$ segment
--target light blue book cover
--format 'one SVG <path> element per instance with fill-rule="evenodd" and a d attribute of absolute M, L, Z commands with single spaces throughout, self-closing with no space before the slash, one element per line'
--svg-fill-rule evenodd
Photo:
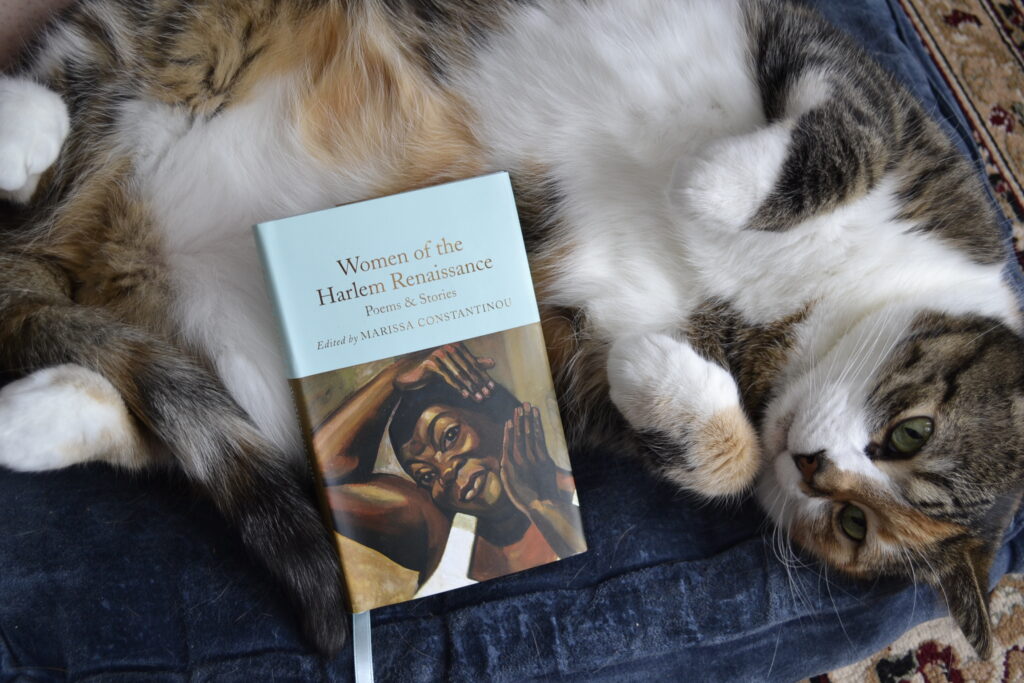
<path fill-rule="evenodd" d="M 357 612 L 428 595 L 551 562 L 585 550 L 565 441 L 551 379 L 530 272 L 509 177 L 499 173 L 257 225 L 255 231 L 272 301 L 280 321 L 290 381 L 311 457 L 322 484 L 323 502 L 332 517 L 352 610 Z"/>

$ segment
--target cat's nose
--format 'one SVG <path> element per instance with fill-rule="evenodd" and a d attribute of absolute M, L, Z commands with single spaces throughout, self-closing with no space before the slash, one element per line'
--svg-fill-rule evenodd
<path fill-rule="evenodd" d="M 811 484 L 815 473 L 819 470 L 823 458 L 825 454 L 825 450 L 820 450 L 816 452 L 808 454 L 795 454 L 792 456 L 797 468 L 800 472 L 804 481 L 809 485 Z"/>

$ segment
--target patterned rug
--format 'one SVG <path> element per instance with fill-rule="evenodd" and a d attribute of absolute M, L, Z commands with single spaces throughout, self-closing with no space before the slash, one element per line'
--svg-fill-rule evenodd
<path fill-rule="evenodd" d="M 899 0 L 973 128 L 975 140 L 986 161 L 989 181 L 1004 211 L 1013 224 L 1018 258 L 1024 264 L 1024 0 Z"/>
<path fill-rule="evenodd" d="M 994 655 L 988 660 L 979 659 L 952 621 L 948 618 L 931 621 L 914 628 L 886 649 L 867 659 L 831 673 L 809 679 L 809 683 L 958 683 L 1024 682 L 1024 575 L 1006 575 L 992 594 L 991 611 L 994 627 Z"/>
<path fill-rule="evenodd" d="M 974 129 L 974 138 L 986 161 L 989 182 L 999 202 L 1012 223 L 1018 260 L 1024 265 L 1024 0 L 899 0 Z M 1024 682 L 1024 575 L 1007 575 L 993 593 L 991 606 L 994 628 L 994 655 L 988 660 L 980 660 L 950 618 L 940 619 L 922 624 L 876 655 L 840 670 L 810 679 L 810 683 L 913 683 Z"/>

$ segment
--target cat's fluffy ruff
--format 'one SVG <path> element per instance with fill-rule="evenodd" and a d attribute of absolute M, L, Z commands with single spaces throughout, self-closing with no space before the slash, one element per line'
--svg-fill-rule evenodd
<path fill-rule="evenodd" d="M 242 528 L 247 541 L 291 587 L 321 647 L 337 646 L 336 604 L 322 594 L 335 569 L 329 544 L 314 539 L 318 523 L 276 461 L 299 451 L 248 227 L 251 223 L 494 169 L 512 170 L 563 398 L 579 434 L 603 422 L 621 433 L 626 425 L 608 402 L 606 363 L 612 346 L 612 395 L 674 481 L 709 494 L 734 492 L 752 483 L 755 424 L 768 465 L 758 490 L 770 514 L 815 553 L 850 573 L 892 571 L 902 543 L 967 588 L 949 601 L 976 648 L 987 646 L 981 576 L 1020 477 L 1019 465 L 1000 470 L 999 497 L 976 495 L 983 471 L 964 479 L 968 508 L 921 513 L 936 494 L 913 468 L 962 466 L 946 452 L 911 463 L 875 463 L 864 439 L 881 440 L 892 415 L 881 398 L 908 393 L 881 368 L 903 354 L 918 384 L 942 386 L 983 427 L 1007 422 L 1003 414 L 972 415 L 984 385 L 1017 397 L 1018 390 L 985 372 L 992 363 L 1020 361 L 1016 304 L 1000 273 L 1005 254 L 993 216 L 971 169 L 902 89 L 811 12 L 774 1 L 499 2 L 433 1 L 434 13 L 417 13 L 415 3 L 237 3 L 224 12 L 206 4 L 186 12 L 169 0 L 143 4 L 89 0 L 53 28 L 29 72 L 73 101 L 70 141 L 29 205 L 30 218 L 0 263 L 0 349 L 5 367 L 41 368 L 73 360 L 108 379 L 134 415 Z M 715 455 L 735 458 L 735 478 L 700 479 L 715 467 L 692 459 L 693 425 L 672 424 L 672 405 L 683 414 L 735 426 Z M 822 514 L 852 497 L 875 506 L 868 522 L 888 537 L 868 540 L 861 557 Z M 833 487 L 829 502 L 803 485 L 790 455 L 805 448 L 829 452 L 817 484 Z M 914 353 L 918 333 L 948 341 Z M 636 405 L 665 406 L 654 421 Z M 1018 458 L 1020 434 L 1002 452 Z M 980 370 L 960 377 L 965 357 Z M 945 314 L 939 322 L 922 320 L 925 310 Z M 293 509 L 287 529 L 271 523 Z M 976 336 L 999 345 L 974 349 Z M 666 343 L 629 344 L 637 336 Z M 930 397 L 921 409 L 943 411 Z"/>

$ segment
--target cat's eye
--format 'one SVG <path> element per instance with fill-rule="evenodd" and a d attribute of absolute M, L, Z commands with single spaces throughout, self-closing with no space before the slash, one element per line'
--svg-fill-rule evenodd
<path fill-rule="evenodd" d="M 852 504 L 848 504 L 840 510 L 839 517 L 840 526 L 844 534 L 853 541 L 859 542 L 863 541 L 866 536 L 867 528 L 867 520 L 864 511 L 860 508 Z"/>
<path fill-rule="evenodd" d="M 888 443 L 889 448 L 896 453 L 904 455 L 911 455 L 917 452 L 926 444 L 933 432 L 933 421 L 927 417 L 916 417 L 905 420 L 894 427 L 889 436 Z"/>

